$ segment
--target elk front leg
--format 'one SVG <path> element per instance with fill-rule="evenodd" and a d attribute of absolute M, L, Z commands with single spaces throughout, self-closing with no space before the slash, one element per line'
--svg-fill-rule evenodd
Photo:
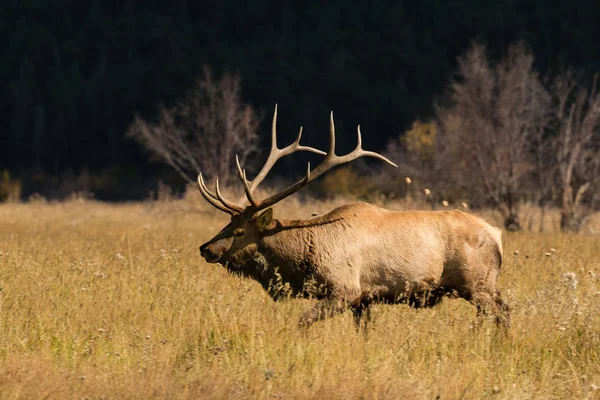
<path fill-rule="evenodd" d="M 346 310 L 352 306 L 351 302 L 338 298 L 328 298 L 326 299 L 319 300 L 315 306 L 305 312 L 302 316 L 299 322 L 299 326 L 304 329 L 309 327 L 316 322 L 333 316 Z"/>
<path fill-rule="evenodd" d="M 360 332 L 363 328 L 366 333 L 368 325 L 371 320 L 371 316 L 370 303 L 369 301 L 361 301 L 359 305 L 352 307 L 355 322 L 357 331 Z"/>

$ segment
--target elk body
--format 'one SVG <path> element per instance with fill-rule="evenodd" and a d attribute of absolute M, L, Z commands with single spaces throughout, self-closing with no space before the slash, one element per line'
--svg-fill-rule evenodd
<path fill-rule="evenodd" d="M 500 231 L 479 218 L 460 211 L 392 211 L 366 203 L 352 203 L 339 207 L 324 215 L 302 220 L 274 219 L 271 206 L 292 194 L 331 168 L 363 156 L 375 157 L 395 166 L 391 161 L 376 153 L 362 150 L 359 126 L 357 149 L 344 156 L 335 156 L 335 133 L 332 115 L 330 121 L 330 147 L 327 153 L 299 144 L 302 130 L 294 143 L 283 149 L 277 148 L 275 127 L 277 112 L 276 108 L 273 120 L 271 152 L 265 165 L 253 181 L 249 181 L 238 162 L 238 172 L 245 189 L 245 196 L 235 203 L 223 198 L 216 180 L 214 193 L 207 188 L 200 173 L 198 181 L 200 191 L 208 202 L 231 215 L 231 222 L 212 239 L 200 247 L 200 253 L 208 263 L 222 263 L 230 272 L 255 279 L 276 299 L 280 293 L 272 282 L 284 282 L 292 294 L 316 297 L 319 301 L 301 317 L 300 324 L 306 328 L 317 321 L 351 308 L 359 325 L 362 317 L 368 317 L 369 305 L 374 302 L 407 303 L 414 307 L 429 307 L 438 304 L 445 295 L 454 295 L 468 300 L 477 307 L 479 316 L 492 313 L 498 322 L 509 326 L 509 311 L 495 286 L 502 262 L 502 247 Z M 259 202 L 252 194 L 278 159 L 296 151 L 308 151 L 326 156 L 312 172 L 309 165 L 307 174 L 303 179 L 279 193 Z"/>

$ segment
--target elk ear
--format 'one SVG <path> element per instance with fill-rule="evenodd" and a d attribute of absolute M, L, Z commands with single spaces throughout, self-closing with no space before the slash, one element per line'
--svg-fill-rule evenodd
<path fill-rule="evenodd" d="M 257 218 L 257 224 L 260 230 L 262 230 L 266 228 L 271 222 L 273 217 L 273 210 L 272 208 L 268 208 L 267 210 L 260 214 Z"/>

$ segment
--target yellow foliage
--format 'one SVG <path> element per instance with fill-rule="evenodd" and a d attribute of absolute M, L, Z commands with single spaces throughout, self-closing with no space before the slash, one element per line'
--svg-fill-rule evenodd
<path fill-rule="evenodd" d="M 17 202 L 20 200 L 21 194 L 21 182 L 18 180 L 12 179 L 9 172 L 5 169 L 0 176 L 0 201 Z"/>
<path fill-rule="evenodd" d="M 433 154 L 437 129 L 435 122 L 422 122 L 418 120 L 413 123 L 411 129 L 407 131 L 402 139 L 403 143 L 409 152 L 415 154 L 419 155 L 421 159 L 426 160 L 431 158 Z"/>
<path fill-rule="evenodd" d="M 371 194 L 373 187 L 369 180 L 357 173 L 352 167 L 346 166 L 347 167 L 342 167 L 330 172 L 324 179 L 322 183 L 322 191 L 326 193 L 333 193 L 352 196 L 360 198 L 364 198 Z"/>

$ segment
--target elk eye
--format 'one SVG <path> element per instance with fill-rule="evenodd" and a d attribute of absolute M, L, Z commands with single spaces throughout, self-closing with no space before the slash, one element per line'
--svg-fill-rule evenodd
<path fill-rule="evenodd" d="M 238 228 L 234 230 L 234 236 L 239 237 L 244 235 L 245 233 L 244 229 Z"/>

